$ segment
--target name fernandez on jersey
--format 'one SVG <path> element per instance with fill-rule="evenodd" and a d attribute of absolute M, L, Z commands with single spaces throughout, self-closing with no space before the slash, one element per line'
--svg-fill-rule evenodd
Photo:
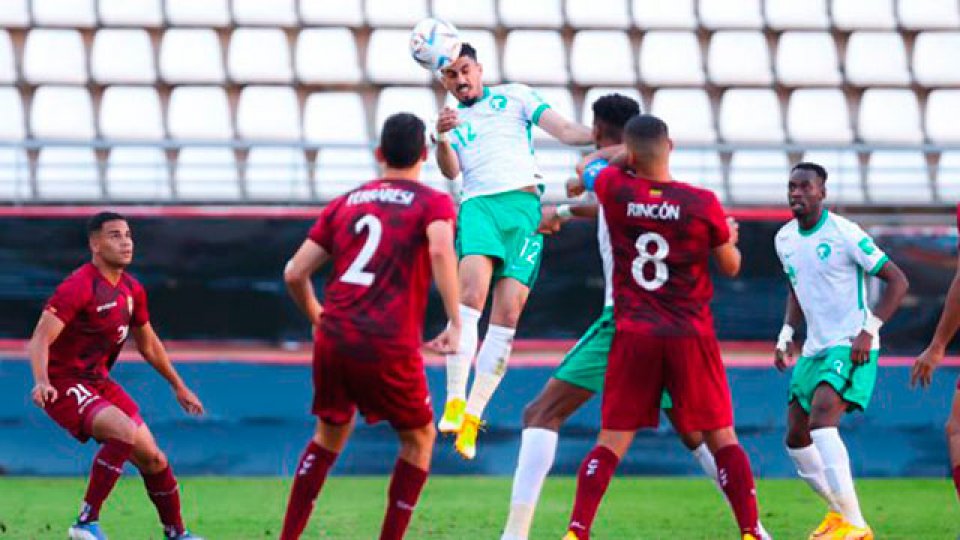
<path fill-rule="evenodd" d="M 415 196 L 415 192 L 394 188 L 381 188 L 360 190 L 349 194 L 347 198 L 346 205 L 351 206 L 360 204 L 375 203 L 395 204 L 409 206 L 413 203 Z"/>

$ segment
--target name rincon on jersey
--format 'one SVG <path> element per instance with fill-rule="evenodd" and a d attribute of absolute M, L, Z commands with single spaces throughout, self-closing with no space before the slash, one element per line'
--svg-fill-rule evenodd
<path fill-rule="evenodd" d="M 630 202 L 627 207 L 627 217 L 636 217 L 666 221 L 671 220 L 680 220 L 680 209 L 679 205 L 667 203 L 668 202 L 658 203 L 636 203 Z"/>

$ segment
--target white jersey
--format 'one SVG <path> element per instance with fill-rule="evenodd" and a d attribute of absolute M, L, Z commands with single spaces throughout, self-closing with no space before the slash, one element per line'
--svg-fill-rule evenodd
<path fill-rule="evenodd" d="M 598 205 L 597 232 L 598 248 L 601 258 L 603 270 L 605 287 L 604 298 L 604 307 L 610 307 L 614 305 L 613 286 L 613 269 L 614 265 L 612 243 L 611 245 L 609 230 L 604 215 L 602 206 Z"/>
<path fill-rule="evenodd" d="M 853 339 L 859 334 L 870 312 L 866 296 L 865 273 L 875 275 L 889 258 L 857 224 L 843 217 L 824 210 L 821 218 L 815 227 L 809 230 L 801 230 L 796 218 L 783 226 L 774 238 L 776 251 L 796 295 L 805 318 L 807 329 L 807 337 L 802 351 L 803 356 L 815 356 L 832 347 L 852 344 Z M 880 346 L 879 337 L 873 340 L 872 347 L 877 350 Z"/>
<path fill-rule="evenodd" d="M 532 126 L 537 124 L 541 115 L 550 106 L 526 84 L 507 84 L 484 88 L 483 96 L 470 107 L 459 103 L 457 111 L 460 123 L 450 134 L 450 142 L 458 157 L 463 177 L 463 200 L 478 196 L 506 192 L 541 183 L 542 178 L 533 154 Z"/>

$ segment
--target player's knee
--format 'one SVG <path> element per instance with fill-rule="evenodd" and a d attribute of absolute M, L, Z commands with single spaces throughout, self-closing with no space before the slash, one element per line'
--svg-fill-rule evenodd
<path fill-rule="evenodd" d="M 813 443 L 807 430 L 794 426 L 788 427 L 788 429 L 785 441 L 786 446 L 790 448 L 804 448 Z"/>
<path fill-rule="evenodd" d="M 694 431 L 695 432 L 681 433 L 680 436 L 681 442 L 688 450 L 692 451 L 697 449 L 703 444 L 704 440 L 702 432 Z"/>
<path fill-rule="evenodd" d="M 111 430 L 111 438 L 114 438 L 129 444 L 133 444 L 136 438 L 137 424 L 128 418 L 124 417 L 115 422 Z"/>
<path fill-rule="evenodd" d="M 523 413 L 523 428 L 538 428 L 558 431 L 565 420 L 566 416 L 562 414 L 554 407 L 549 407 L 538 401 L 534 401 L 526 406 Z"/>
<path fill-rule="evenodd" d="M 486 300 L 486 292 L 480 287 L 476 287 L 470 284 L 465 284 L 462 288 L 460 302 L 462 304 L 477 310 L 482 310 Z"/>
<path fill-rule="evenodd" d="M 138 461 L 138 468 L 143 472 L 149 474 L 154 474 L 164 470 L 168 465 L 167 457 L 161 450 L 154 448 L 143 454 Z"/>

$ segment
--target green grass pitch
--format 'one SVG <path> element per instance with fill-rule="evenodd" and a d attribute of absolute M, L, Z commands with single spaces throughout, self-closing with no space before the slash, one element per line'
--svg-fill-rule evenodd
<path fill-rule="evenodd" d="M 600 510 L 593 537 L 597 539 L 737 539 L 733 518 L 716 489 L 704 479 L 688 478 L 616 477 Z M 211 540 L 232 540 L 277 538 L 290 480 L 278 478 L 234 478 L 188 477 L 182 479 L 184 515 L 191 530 Z M 498 539 L 508 506 L 511 479 L 504 477 L 467 477 L 435 476 L 428 483 L 406 537 L 413 539 Z M 880 539 L 954 539 L 960 531 L 960 514 L 952 485 L 946 479 L 859 480 L 858 485 L 864 512 Z M 0 537 L 19 540 L 62 539 L 75 514 L 85 485 L 82 479 L 0 478 Z M 333 477 L 324 488 L 304 539 L 376 539 L 384 507 L 387 477 Z M 769 480 L 758 483 L 762 521 L 777 539 L 804 539 L 822 516 L 824 507 L 805 484 L 796 480 Z M 104 507 L 101 523 L 106 533 L 116 540 L 161 538 L 155 514 L 137 476 L 125 476 Z M 559 539 L 563 534 L 576 482 L 570 477 L 551 477 L 547 482 L 532 532 L 531 539 Z"/>

